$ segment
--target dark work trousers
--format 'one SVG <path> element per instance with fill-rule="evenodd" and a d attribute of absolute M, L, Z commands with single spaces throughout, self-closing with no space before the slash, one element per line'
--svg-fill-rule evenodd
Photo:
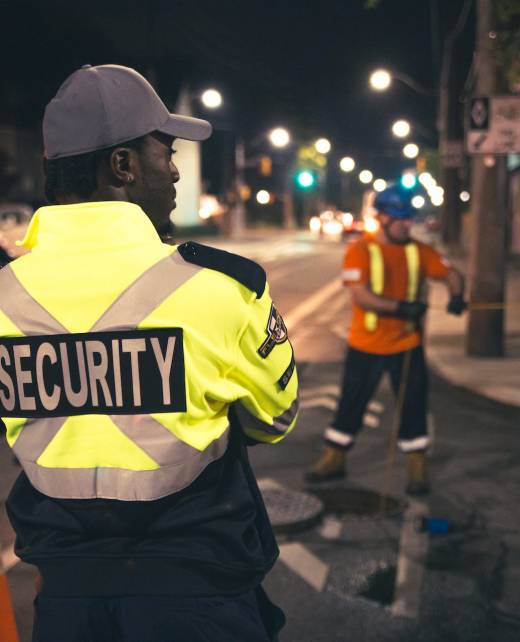
<path fill-rule="evenodd" d="M 285 622 L 282 611 L 270 602 L 264 591 L 260 587 L 239 596 L 218 598 L 147 597 L 143 596 L 115 598 L 74 598 L 38 597 L 35 602 L 35 619 L 32 642 L 277 642 L 277 633 Z"/>
<path fill-rule="evenodd" d="M 405 352 L 386 355 L 378 355 L 348 348 L 344 368 L 341 396 L 335 418 L 331 425 L 332 430 L 325 431 L 325 439 L 335 446 L 350 448 L 362 426 L 363 418 L 368 403 L 372 397 L 384 373 L 388 371 L 394 392 L 397 396 L 400 385 Z M 405 452 L 424 450 L 428 444 L 426 415 L 427 411 L 427 396 L 428 382 L 427 371 L 422 346 L 411 349 L 411 354 L 398 438 L 398 447 Z"/>

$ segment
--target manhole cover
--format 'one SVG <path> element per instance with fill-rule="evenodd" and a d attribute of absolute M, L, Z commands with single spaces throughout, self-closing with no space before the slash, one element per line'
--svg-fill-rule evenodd
<path fill-rule="evenodd" d="M 391 516 L 400 514 L 404 509 L 404 502 L 390 496 L 384 496 L 372 490 L 340 487 L 330 488 L 317 488 L 312 490 L 313 494 L 317 496 L 323 503 L 325 512 L 332 513 L 343 513 L 359 515 L 374 516 L 380 515 Z"/>
<path fill-rule="evenodd" d="M 314 526 L 320 520 L 323 509 L 323 504 L 320 499 L 310 494 L 282 489 L 263 489 L 262 493 L 268 514 L 275 533 L 280 534 L 285 534 L 300 531 Z"/>

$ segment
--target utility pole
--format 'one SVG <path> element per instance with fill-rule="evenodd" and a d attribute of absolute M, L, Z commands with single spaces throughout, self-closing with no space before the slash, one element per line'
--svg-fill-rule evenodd
<path fill-rule="evenodd" d="M 459 198 L 460 188 L 459 171 L 463 164 L 463 131 L 458 98 L 460 91 L 456 66 L 453 62 L 456 43 L 464 28 L 471 8 L 472 0 L 466 0 L 454 28 L 446 37 L 444 43 L 440 80 L 439 115 L 438 123 L 441 164 L 441 184 L 445 189 L 443 206 L 441 212 L 441 226 L 443 242 L 453 248 L 458 248 L 460 244 L 461 228 L 461 203 Z"/>
<path fill-rule="evenodd" d="M 506 157 L 499 155 L 473 155 L 472 160 L 472 183 L 471 194 L 473 233 L 469 256 L 470 298 L 472 304 L 491 304 L 499 306 L 504 303 L 506 260 L 507 171 Z M 491 96 L 500 91 L 501 73 L 490 47 L 490 34 L 494 33 L 495 23 L 493 0 L 477 0 L 477 22 L 475 63 L 477 96 Z M 492 309 L 475 309 L 470 312 L 466 343 L 467 353 L 472 356 L 499 357 L 504 355 L 504 310 L 499 307 Z"/>
<path fill-rule="evenodd" d="M 246 164 L 245 145 L 243 140 L 240 136 L 236 138 L 235 147 L 235 201 L 231 213 L 231 217 L 230 234 L 232 238 L 239 238 L 244 235 L 245 221 L 246 216 L 243 192 L 245 185 L 245 172 Z"/>

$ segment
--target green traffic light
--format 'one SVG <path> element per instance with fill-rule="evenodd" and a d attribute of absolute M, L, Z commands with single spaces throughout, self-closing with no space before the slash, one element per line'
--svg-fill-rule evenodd
<path fill-rule="evenodd" d="M 315 177 L 313 173 L 307 170 L 303 170 L 305 171 L 300 171 L 297 175 L 296 180 L 299 186 L 304 189 L 308 189 L 314 186 L 315 182 Z"/>
<path fill-rule="evenodd" d="M 416 187 L 417 185 L 417 177 L 413 174 L 410 173 L 406 173 L 401 176 L 400 183 L 403 188 L 408 189 L 412 189 Z"/>

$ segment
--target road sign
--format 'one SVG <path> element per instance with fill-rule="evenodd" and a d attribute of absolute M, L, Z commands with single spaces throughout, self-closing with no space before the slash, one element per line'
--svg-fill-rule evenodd
<path fill-rule="evenodd" d="M 506 154 L 520 152 L 520 96 L 494 96 L 492 97 L 476 97 L 471 99 L 466 134 L 466 149 L 469 154 Z"/>
<path fill-rule="evenodd" d="M 442 143 L 440 149 L 442 166 L 448 168 L 458 168 L 463 167 L 464 161 L 464 146 L 462 140 L 449 140 Z"/>

